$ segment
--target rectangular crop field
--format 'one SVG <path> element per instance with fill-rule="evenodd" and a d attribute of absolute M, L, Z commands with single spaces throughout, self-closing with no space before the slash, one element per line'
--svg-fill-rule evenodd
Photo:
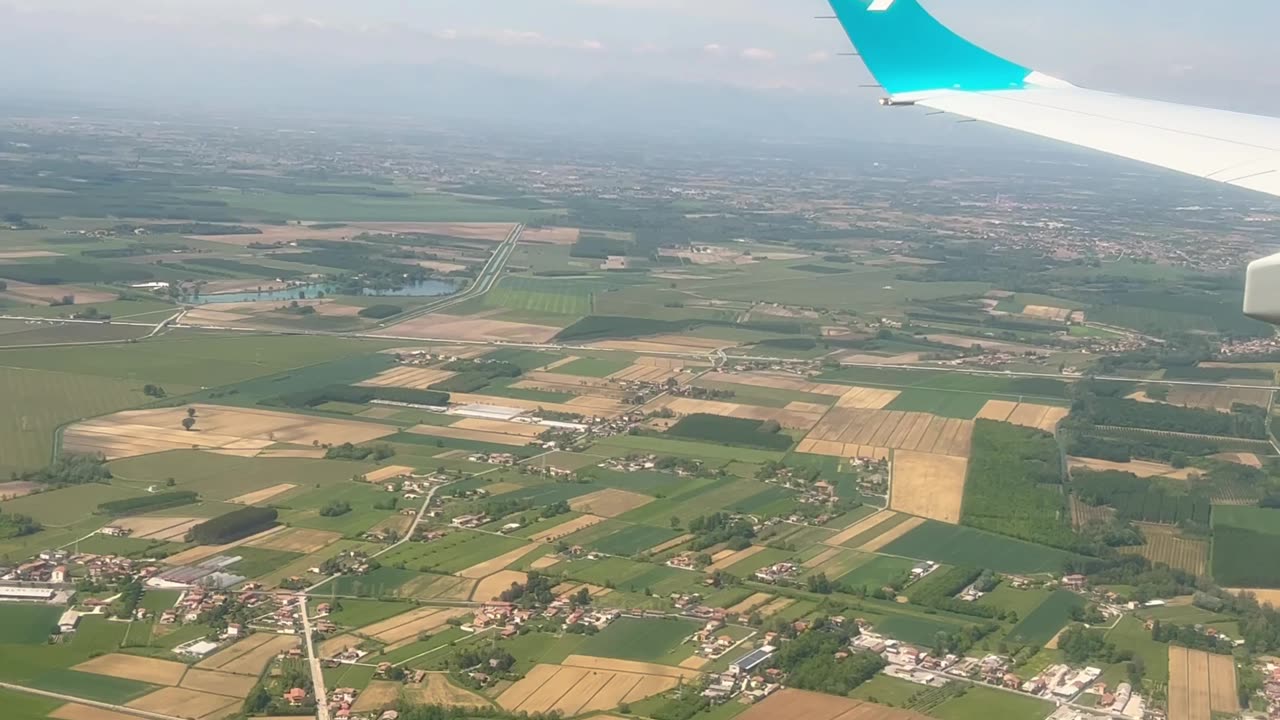
<path fill-rule="evenodd" d="M 42 645 L 46 643 L 50 635 L 57 626 L 62 610 L 56 607 L 45 605 L 18 603 L 0 603 L 0 643 L 8 645 Z"/>
<path fill-rule="evenodd" d="M 793 689 L 785 689 L 775 693 L 737 716 L 737 720 L 777 720 L 781 718 L 794 718 L 806 720 L 836 720 L 840 718 L 847 720 L 928 720 L 924 715 L 906 710 L 901 710 L 843 697 Z M 1003 716 L 986 716 L 1004 720 Z M 1047 712 L 1037 720 L 1048 716 Z"/>
<path fill-rule="evenodd" d="M 1198 577 L 1206 575 L 1208 564 L 1209 543 L 1204 540 L 1180 537 L 1176 529 L 1164 526 L 1150 525 L 1143 525 L 1141 529 L 1147 541 L 1143 546 L 1121 548 L 1120 552 L 1140 555 L 1155 563 L 1164 563 L 1173 568 L 1191 573 Z"/>
<path fill-rule="evenodd" d="M 983 408 L 989 399 L 986 395 L 935 390 L 906 389 L 884 408 L 891 411 L 922 412 L 942 417 L 969 420 L 974 419 Z"/>
<path fill-rule="evenodd" d="M 952 524 L 959 524 L 969 461 L 963 457 L 929 454 L 900 450 L 894 452 L 890 501 L 889 505 L 893 510 Z"/>
<path fill-rule="evenodd" d="M 156 690 L 157 686 L 129 679 L 81 672 L 73 670 L 55 670 L 27 682 L 32 687 L 39 689 L 111 704 L 123 704 Z"/>
<path fill-rule="evenodd" d="M 1059 590 L 1053 593 L 1036 609 L 1024 617 L 1010 632 L 1007 639 L 1009 643 L 1036 646 L 1043 646 L 1068 624 L 1073 610 L 1084 607 L 1086 603 L 1082 597 L 1073 593 Z"/>
<path fill-rule="evenodd" d="M 595 656 L 675 665 L 689 653 L 680 649 L 685 639 L 698 629 L 698 625 L 682 620 L 640 620 L 623 618 L 616 621 L 597 634 L 588 638 L 580 650 L 583 654 Z"/>
<path fill-rule="evenodd" d="M 1216 525 L 1213 533 L 1211 567 L 1212 575 L 1218 584 L 1225 587 L 1269 589 L 1280 588 L 1280 568 L 1274 563 L 1259 563 L 1256 558 L 1276 557 L 1280 550 L 1280 535 L 1239 528 L 1226 525 Z"/>
<path fill-rule="evenodd" d="M 669 541 L 679 536 L 680 532 L 666 528 L 643 525 L 633 525 L 623 530 L 590 543 L 593 549 L 612 555 L 630 556 Z"/>
<path fill-rule="evenodd" d="M 927 523 L 880 549 L 883 553 L 933 561 L 946 564 L 988 568 L 999 572 L 1018 573 L 1060 573 L 1066 560 L 1072 557 L 1071 553 L 962 526 L 953 526 L 935 522 Z"/>
<path fill-rule="evenodd" d="M 491 307 L 502 307 L 510 309 L 571 316 L 591 315 L 594 306 L 593 293 L 590 287 L 578 281 L 571 280 L 539 279 L 515 277 L 506 277 L 484 297 L 484 304 Z"/>
<path fill-rule="evenodd" d="M 556 374 L 596 378 L 605 378 L 614 373 L 624 370 L 632 365 L 631 359 L 619 356 L 621 357 L 597 358 L 580 358 L 566 364 L 558 366 L 548 371 Z"/>
<path fill-rule="evenodd" d="M 1048 701 L 1004 692 L 991 688 L 976 686 L 963 695 L 949 700 L 931 711 L 932 716 L 941 720 L 984 720 L 988 718 L 999 718 L 999 720 L 1042 720 L 1054 711 L 1054 704 Z"/>
<path fill-rule="evenodd" d="M 1206 720 L 1220 713 L 1232 715 L 1239 713 L 1235 666 L 1233 656 L 1215 655 L 1204 652 L 1171 645 L 1168 650 L 1170 671 L 1169 686 L 1169 720 Z"/>

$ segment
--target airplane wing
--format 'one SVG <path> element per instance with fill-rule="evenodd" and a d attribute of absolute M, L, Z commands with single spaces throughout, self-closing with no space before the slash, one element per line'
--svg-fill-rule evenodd
<path fill-rule="evenodd" d="M 1280 197 L 1280 119 L 1134 98 L 1081 88 L 1002 58 L 959 36 L 930 15 L 917 0 L 829 0 L 834 12 L 869 70 L 887 94 L 883 105 L 918 105 L 1155 165 L 1211 180 Z M 1260 320 L 1280 325 L 1280 259 L 1279 255 L 1250 264 L 1245 296 L 1245 314 Z"/>

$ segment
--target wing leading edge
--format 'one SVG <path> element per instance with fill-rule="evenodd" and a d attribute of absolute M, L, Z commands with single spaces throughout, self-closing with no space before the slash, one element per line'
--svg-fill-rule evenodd
<path fill-rule="evenodd" d="M 923 106 L 1182 172 L 1187 174 L 1280 197 L 1280 119 L 1134 98 L 1081 88 L 1004 59 L 960 37 L 929 14 L 917 0 L 829 0 L 836 15 L 867 66 L 888 95 L 887 104 Z M 1249 268 L 1244 313 L 1267 322 L 1280 325 L 1280 259 L 1279 255 L 1253 263 Z"/>

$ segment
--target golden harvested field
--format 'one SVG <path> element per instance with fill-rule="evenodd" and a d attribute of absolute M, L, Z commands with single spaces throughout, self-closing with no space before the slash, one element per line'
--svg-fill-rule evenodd
<path fill-rule="evenodd" d="M 1169 720 L 1209 720 L 1214 712 L 1238 713 L 1240 709 L 1237 700 L 1234 659 L 1229 656 L 1219 656 L 1170 645 L 1169 652 L 1170 673 L 1169 696 Z"/>
<path fill-rule="evenodd" d="M 112 525 L 131 530 L 131 537 L 143 539 L 168 539 L 175 536 L 180 537 L 189 529 L 204 520 L 195 518 L 169 517 L 143 517 L 122 518 Z"/>
<path fill-rule="evenodd" d="M 951 524 L 959 524 L 968 464 L 967 458 L 922 453 L 900 450 L 894 453 L 890 506 L 894 510 Z"/>
<path fill-rule="evenodd" d="M 623 702 L 631 703 L 675 687 L 681 677 L 665 673 L 679 673 L 688 678 L 700 674 L 696 670 L 632 663 L 627 666 L 660 667 L 665 674 L 652 674 L 609 668 L 610 664 L 581 666 L 567 664 L 580 656 L 571 656 L 563 666 L 551 665 L 536 665 L 525 677 L 508 688 L 498 699 L 498 704 L 507 710 L 530 713 L 558 711 L 566 717 L 616 708 Z"/>
<path fill-rule="evenodd" d="M 521 234 L 520 243 L 525 244 L 571 245 L 577 242 L 581 234 L 581 230 L 577 228 L 555 227 L 544 227 L 540 228 L 526 228 Z"/>
<path fill-rule="evenodd" d="M 529 565 L 532 570 L 543 570 L 554 566 L 560 563 L 561 559 L 557 555 L 551 554 L 539 558 L 535 560 Z"/>
<path fill-rule="evenodd" d="M 19 303 L 45 305 L 57 301 L 68 295 L 74 296 L 76 304 L 81 305 L 109 302 L 117 299 L 117 293 L 99 291 L 80 286 L 63 284 L 47 285 L 30 284 L 8 279 L 5 295 Z"/>
<path fill-rule="evenodd" d="M 433 339 L 493 342 L 546 343 L 561 331 L 557 327 L 479 318 L 458 317 L 439 313 L 430 313 L 389 327 L 385 331 L 388 335 L 398 337 L 416 337 Z"/>
<path fill-rule="evenodd" d="M 837 548 L 846 542 L 896 517 L 898 513 L 888 510 L 882 510 L 855 522 L 843 530 L 824 541 L 824 544 Z"/>
<path fill-rule="evenodd" d="M 1139 460 L 1135 460 L 1125 463 L 1121 463 L 1091 458 L 1083 458 L 1071 457 L 1068 462 L 1072 468 L 1084 468 L 1097 471 L 1105 471 L 1112 470 L 1131 473 L 1143 478 L 1161 478 L 1185 481 L 1189 479 L 1190 474 L 1200 472 L 1194 468 L 1175 469 L 1171 466 L 1159 463 Z"/>
<path fill-rule="evenodd" d="M 404 687 L 402 683 L 385 681 L 372 681 L 357 698 L 352 708 L 354 712 L 362 713 L 367 712 L 376 712 L 393 706 L 398 702 L 401 691 Z"/>
<path fill-rule="evenodd" d="M 713 572 L 717 570 L 723 570 L 737 563 L 747 559 L 767 549 L 765 546 L 752 546 L 734 553 L 714 562 L 706 568 L 706 572 Z"/>
<path fill-rule="evenodd" d="M 232 503 L 248 505 L 256 505 L 267 501 L 277 496 L 285 493 L 297 487 L 297 485 L 287 483 L 279 484 L 253 492 L 247 493 L 227 500 L 228 503 Z"/>
<path fill-rule="evenodd" d="M 733 615 L 747 614 L 756 609 L 772 602 L 776 599 L 775 596 L 768 593 L 758 592 L 732 606 L 725 609 L 726 613 Z"/>
<path fill-rule="evenodd" d="M 234 644 L 197 663 L 194 667 L 207 670 L 214 670 L 257 677 L 274 657 L 300 644 L 300 638 L 266 633 L 257 633 Z"/>
<path fill-rule="evenodd" d="M 162 689 L 127 703 L 127 707 L 175 716 L 194 718 L 198 720 L 211 716 L 222 717 L 225 711 L 234 706 L 239 706 L 242 702 L 235 698 L 174 687 Z"/>
<path fill-rule="evenodd" d="M 874 388 L 855 387 L 837 399 L 836 407 L 840 408 L 880 410 L 887 406 L 900 395 L 900 391 Z"/>
<path fill-rule="evenodd" d="M 1122 553 L 1140 555 L 1154 562 L 1165 563 L 1171 567 L 1201 576 L 1205 574 L 1207 569 L 1209 547 L 1207 541 L 1179 537 L 1176 528 L 1152 524 L 1140 523 L 1139 525 L 1147 541 L 1144 546 L 1119 548 Z"/>
<path fill-rule="evenodd" d="M 578 667 L 596 670 L 609 670 L 613 671 L 657 675 L 668 677 L 691 679 L 698 677 L 700 673 L 674 667 L 659 664 L 575 654 L 567 657 L 561 664 L 565 666 Z"/>
<path fill-rule="evenodd" d="M 308 554 L 318 552 L 341 538 L 343 534 L 336 532 L 302 528 L 292 528 L 248 544 L 253 547 L 297 553 Z"/>
<path fill-rule="evenodd" d="M 853 458 L 862 447 L 887 448 L 964 457 L 969 455 L 973 426 L 973 421 L 943 418 L 924 413 L 836 408 L 827 413 L 813 428 L 797 448 L 798 452 Z"/>
<path fill-rule="evenodd" d="M 537 547 L 536 542 L 531 542 L 531 544 L 521 547 L 489 560 L 477 564 L 455 573 L 458 577 L 473 579 L 482 579 L 504 569 L 509 565 L 517 561 Z"/>
<path fill-rule="evenodd" d="M 864 552 L 871 553 L 876 552 L 920 526 L 926 522 L 925 518 L 913 517 L 903 522 L 884 533 L 862 544 L 857 549 Z"/>
<path fill-rule="evenodd" d="M 572 403 L 550 403 L 492 396 L 461 393 L 454 393 L 451 398 L 452 402 L 460 404 L 481 404 L 535 411 L 541 410 L 579 414 L 609 416 L 618 414 L 628 406 L 605 398 L 576 398 Z M 608 405 L 593 409 L 583 405 L 582 401 L 595 404 L 608 403 Z"/>
<path fill-rule="evenodd" d="M 428 704 L 448 706 L 491 707 L 491 702 L 477 694 L 454 685 L 445 673 L 429 673 L 421 685 L 412 684 L 404 686 L 403 690 L 409 701 L 415 704 Z"/>
<path fill-rule="evenodd" d="M 801 718 L 805 720 L 903 720 L 929 720 L 926 716 L 910 711 L 897 709 L 842 697 L 792 689 L 783 689 L 755 705 L 739 716 L 737 720 L 777 720 L 781 718 Z"/>
<path fill-rule="evenodd" d="M 456 376 L 455 372 L 437 369 L 412 366 L 401 366 L 383 372 L 358 384 L 362 386 L 375 387 L 396 387 L 416 389 L 426 389 L 431 385 Z"/>
<path fill-rule="evenodd" d="M 437 437 L 442 437 L 483 442 L 518 447 L 530 444 L 530 438 L 526 437 L 482 431 L 461 429 L 450 426 L 419 425 L 408 429 L 407 431 L 416 434 Z"/>
<path fill-rule="evenodd" d="M 573 533 L 604 521 L 604 518 L 588 514 L 565 522 L 533 535 L 529 539 L 535 542 L 552 542 Z"/>
<path fill-rule="evenodd" d="M 672 539 L 645 551 L 651 554 L 659 554 L 675 548 L 693 539 L 695 536 L 691 534 L 684 534 Z"/>
<path fill-rule="evenodd" d="M 1270 589 L 1229 588 L 1230 592 L 1238 594 L 1247 592 L 1254 595 L 1259 603 L 1269 603 L 1280 609 L 1280 590 Z"/>
<path fill-rule="evenodd" d="M 1263 464 L 1261 458 L 1257 455 L 1253 453 L 1234 452 L 1232 453 L 1222 453 L 1212 456 L 1215 459 L 1231 462 L 1255 468 L 1261 468 Z"/>
<path fill-rule="evenodd" d="M 1027 403 L 1021 403 L 999 400 L 989 400 L 976 418 L 1008 422 L 1012 424 L 1053 432 L 1057 426 L 1069 413 L 1068 408 Z"/>
<path fill-rule="evenodd" d="M 392 625 L 375 633 L 366 628 L 359 630 L 360 634 L 366 635 L 389 645 L 408 640 L 416 639 L 421 633 L 433 633 L 440 628 L 446 626 L 449 619 L 470 615 L 473 611 L 466 608 L 424 608 L 403 614 L 376 626 L 400 620 L 399 624 Z"/>
<path fill-rule="evenodd" d="M 194 431 L 185 431 L 180 424 L 188 414 L 184 407 L 122 412 L 67 427 L 64 443 L 68 452 L 101 453 L 111 460 L 179 449 L 226 449 L 256 453 L 276 443 L 319 444 L 363 443 L 395 433 L 397 428 L 366 422 L 335 420 L 264 410 L 206 405 L 199 405 Z"/>
<path fill-rule="evenodd" d="M 706 414 L 763 421 L 776 420 L 785 428 L 807 430 L 813 427 L 827 410 L 825 407 L 816 412 L 805 412 L 735 403 L 694 399 L 668 396 L 646 406 L 646 410 L 656 410 L 664 407 L 679 415 Z"/>
<path fill-rule="evenodd" d="M 378 483 L 400 477 L 410 475 L 415 471 L 414 467 L 398 465 L 388 465 L 366 473 L 363 476 L 366 482 L 373 483 Z"/>
<path fill-rule="evenodd" d="M 546 430 L 540 426 L 531 424 L 475 418 L 465 418 L 454 423 L 451 427 L 464 430 L 470 430 L 508 435 L 523 438 L 527 441 L 537 437 Z"/>
<path fill-rule="evenodd" d="M 156 685 L 174 686 L 180 682 L 187 671 L 187 665 L 180 663 L 137 656 L 114 653 L 97 657 L 73 667 L 77 671 L 120 678 L 131 679 Z"/>
<path fill-rule="evenodd" d="M 237 675 L 220 672 L 192 669 L 186 673 L 180 684 L 182 688 L 242 699 L 246 698 L 257 682 L 254 677 L 243 675 Z"/>
<path fill-rule="evenodd" d="M 316 652 L 320 658 L 330 658 L 346 650 L 359 646 L 363 641 L 363 639 L 352 634 L 342 634 L 327 639 L 323 641 L 316 646 Z"/>
<path fill-rule="evenodd" d="M 510 588 L 514 584 L 523 584 L 527 582 L 529 576 L 523 572 L 507 570 L 503 570 L 480 580 L 473 592 L 471 600 L 485 602 L 498 599 L 499 595 Z"/>
<path fill-rule="evenodd" d="M 570 502 L 571 509 L 577 512 L 589 513 L 603 517 L 612 518 L 652 502 L 654 498 L 641 494 L 618 489 L 609 488 L 576 498 Z"/>
<path fill-rule="evenodd" d="M 111 711 L 90 706 L 74 704 L 62 705 L 48 716 L 57 720 L 138 720 L 138 716 Z"/>
<path fill-rule="evenodd" d="M 1070 309 L 1047 306 L 1035 305 L 1028 305 L 1023 308 L 1022 314 L 1030 317 L 1060 322 L 1066 322 L 1070 316 L 1072 311 Z"/>
<path fill-rule="evenodd" d="M 694 655 L 681 661 L 678 665 L 678 667 L 695 670 L 699 670 L 712 662 L 709 658 Z M 603 720 L 605 719 L 597 717 L 592 720 Z"/>
<path fill-rule="evenodd" d="M 765 372 L 749 372 L 747 373 L 717 373 L 707 376 L 717 382 L 738 384 L 839 397 L 843 396 L 850 392 L 850 386 L 821 383 L 815 383 L 805 378 L 790 374 L 780 374 Z"/>

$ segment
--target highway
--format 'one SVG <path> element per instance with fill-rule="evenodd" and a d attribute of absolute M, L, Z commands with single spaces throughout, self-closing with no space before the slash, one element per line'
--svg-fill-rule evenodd
<path fill-rule="evenodd" d="M 330 714 L 328 706 L 328 694 L 325 685 L 321 663 L 315 651 L 313 639 L 313 633 L 309 617 L 307 593 L 303 592 L 296 596 L 299 602 L 304 631 L 308 662 L 312 676 L 313 688 L 317 711 L 317 720 L 330 720 Z"/>

